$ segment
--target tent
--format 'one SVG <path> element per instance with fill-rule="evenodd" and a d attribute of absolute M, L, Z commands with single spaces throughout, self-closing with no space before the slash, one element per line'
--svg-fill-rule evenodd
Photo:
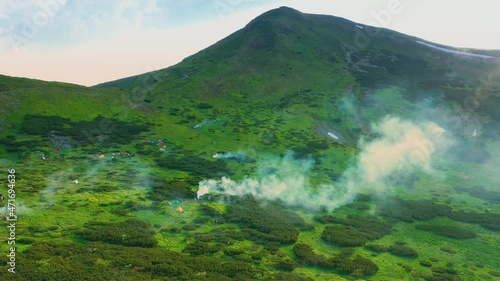
<path fill-rule="evenodd" d="M 180 213 L 184 211 L 181 207 L 178 207 L 177 209 L 176 207 L 176 211 Z"/>
<path fill-rule="evenodd" d="M 179 204 L 182 203 L 178 200 L 175 200 L 174 202 L 175 204 Z"/>
<path fill-rule="evenodd" d="M 77 180 L 73 180 L 73 184 L 79 184 L 79 181 Z"/>

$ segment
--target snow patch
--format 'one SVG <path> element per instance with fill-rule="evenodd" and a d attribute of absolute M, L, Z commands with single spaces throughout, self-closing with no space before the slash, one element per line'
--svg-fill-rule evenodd
<path fill-rule="evenodd" d="M 476 57 L 488 59 L 494 58 L 496 57 L 484 55 L 471 53 L 454 50 L 440 47 L 430 44 L 420 41 L 414 41 L 417 42 L 419 44 L 438 50 L 448 53 L 467 56 Z"/>
<path fill-rule="evenodd" d="M 327 135 L 337 140 L 339 140 L 339 138 L 334 134 L 330 132 L 326 133 L 329 134 Z"/>

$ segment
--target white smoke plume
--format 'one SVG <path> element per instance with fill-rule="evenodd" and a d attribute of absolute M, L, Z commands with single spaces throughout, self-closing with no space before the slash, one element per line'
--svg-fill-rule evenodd
<path fill-rule="evenodd" d="M 352 201 L 356 193 L 365 188 L 387 188 L 386 178 L 402 171 L 431 173 L 433 159 L 435 155 L 445 151 L 452 143 L 451 138 L 444 129 L 432 122 L 428 122 L 421 124 L 402 120 L 396 117 L 386 117 L 379 123 L 374 125 L 372 129 L 379 137 L 371 141 L 362 140 L 358 143 L 361 151 L 357 157 L 355 165 L 345 171 L 337 182 L 312 186 L 310 182 L 311 171 L 314 165 L 314 160 L 296 160 L 290 153 L 281 159 L 272 159 L 262 165 L 260 173 L 255 178 L 246 178 L 237 182 L 225 177 L 219 180 L 204 180 L 199 183 L 198 197 L 211 193 L 239 196 L 250 194 L 259 199 L 268 200 L 274 200 L 278 199 L 291 206 L 299 206 L 311 210 L 317 210 L 321 208 L 333 210 Z"/>
<path fill-rule="evenodd" d="M 452 144 L 451 137 L 447 135 L 445 130 L 433 122 L 427 122 L 423 124 L 417 124 L 394 117 L 389 117 L 382 120 L 382 122 L 373 126 L 373 130 L 381 136 L 372 142 L 364 140 L 360 140 L 360 146 L 362 150 L 359 156 L 356 172 L 360 175 L 363 183 L 370 184 L 380 182 L 395 171 L 400 170 L 410 171 L 421 170 L 428 172 L 432 172 L 432 155 L 442 153 Z"/>
<path fill-rule="evenodd" d="M 241 152 L 219 152 L 215 154 L 211 157 L 218 159 L 227 159 L 234 160 L 238 162 L 244 162 L 251 163 L 256 161 L 243 153 Z"/>

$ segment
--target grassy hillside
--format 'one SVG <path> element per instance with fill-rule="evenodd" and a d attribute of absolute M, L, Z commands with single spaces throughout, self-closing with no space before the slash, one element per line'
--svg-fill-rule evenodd
<path fill-rule="evenodd" d="M 0 165 L 7 179 L 9 169 L 15 169 L 16 259 L 16 275 L 9 273 L 8 256 L 0 254 L 0 278 L 7 280 L 432 280 L 498 280 L 500 264 L 500 194 L 498 190 L 500 103 L 499 60 L 451 54 L 416 43 L 423 40 L 384 29 L 376 29 L 331 16 L 305 14 L 285 7 L 262 14 L 244 28 L 172 67 L 91 87 L 0 76 Z M 0 233 L 0 252 L 9 253 L 8 232 Z M 478 54 L 498 57 L 499 51 L 466 50 Z M 2 213 L 9 215 L 7 199 L 1 201 Z M 203 187 L 211 191 L 198 198 Z M 8 195 L 8 185 L 0 193 Z M 454 48 L 424 41 L 443 48 Z"/>

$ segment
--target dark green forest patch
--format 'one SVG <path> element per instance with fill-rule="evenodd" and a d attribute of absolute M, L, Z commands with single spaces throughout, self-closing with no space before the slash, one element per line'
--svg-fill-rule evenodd
<path fill-rule="evenodd" d="M 16 263 L 16 273 L 13 280 L 88 280 L 88 273 L 92 272 L 92 280 L 219 280 L 223 281 L 238 280 L 256 280 L 258 276 L 262 276 L 263 271 L 245 262 L 226 260 L 218 258 L 203 256 L 192 256 L 159 248 L 146 248 L 128 247 L 92 242 L 84 246 L 73 244 L 60 244 L 52 243 L 34 243 L 31 248 L 26 251 L 24 255 L 19 257 L 19 263 Z M 289 274 L 293 281 L 303 279 L 292 279 L 297 275 Z M 266 273 L 267 277 L 272 278 L 272 274 Z M 1 266 L 1 270 L 7 270 L 5 266 Z"/>
<path fill-rule="evenodd" d="M 153 200 L 157 201 L 161 201 L 167 199 L 194 198 L 196 195 L 196 193 L 188 182 L 182 179 L 177 179 L 167 180 L 158 176 L 150 177 L 151 192 L 150 190 L 148 197 Z"/>
<path fill-rule="evenodd" d="M 500 192 L 485 189 L 483 186 L 473 186 L 475 187 L 467 188 L 459 188 L 461 187 L 454 188 L 458 191 L 464 191 L 468 193 L 468 194 L 472 196 L 486 201 L 499 202 L 500 202 Z"/>
<path fill-rule="evenodd" d="M 395 245 L 390 246 L 387 251 L 397 256 L 402 257 L 417 258 L 418 256 L 418 252 L 414 249 L 406 245 L 397 244 L 393 244 Z"/>
<path fill-rule="evenodd" d="M 300 216 L 293 212 L 287 210 L 277 204 L 270 203 L 264 206 L 257 202 L 251 197 L 245 197 L 241 198 L 234 198 L 234 200 L 228 208 L 224 218 L 226 222 L 236 223 L 244 227 L 243 231 L 249 231 L 253 240 L 263 243 L 270 241 L 285 244 L 295 243 L 297 241 L 299 232 L 298 229 L 306 231 L 314 229 L 312 225 L 306 223 Z"/>
<path fill-rule="evenodd" d="M 328 269 L 333 269 L 342 274 L 349 274 L 358 277 L 366 276 L 374 274 L 378 271 L 378 266 L 371 260 L 356 255 L 354 258 L 350 258 L 340 255 L 338 255 L 328 260 L 325 256 L 314 253 L 310 245 L 298 243 L 294 245 L 293 251 L 298 262 L 304 266 L 313 266 Z"/>
<path fill-rule="evenodd" d="M 403 200 L 393 197 L 389 197 L 386 202 L 381 203 L 377 206 L 376 213 L 381 216 L 398 221 L 413 222 L 413 220 L 426 220 L 434 218 L 438 216 L 446 216 L 451 213 L 452 209 L 451 207 L 443 204 L 437 204 L 430 200 Z"/>
<path fill-rule="evenodd" d="M 164 158 L 156 159 L 156 163 L 161 167 L 168 169 L 172 169 L 176 170 L 189 172 L 191 174 L 200 178 L 200 180 L 203 178 L 210 178 L 231 175 L 232 173 L 227 164 L 225 160 L 219 159 L 212 161 L 206 159 L 192 154 L 187 154 L 183 156 L 171 156 Z"/>
<path fill-rule="evenodd" d="M 157 242 L 154 237 L 155 232 L 151 229 L 151 225 L 149 223 L 136 219 L 130 219 L 123 222 L 108 222 L 90 221 L 84 225 L 85 229 L 79 233 L 84 240 L 93 241 L 99 241 L 113 244 L 117 244 L 127 246 L 152 247 L 156 246 Z"/>
<path fill-rule="evenodd" d="M 359 231 L 366 239 L 371 240 L 379 239 L 386 235 L 390 234 L 392 226 L 388 223 L 382 221 L 375 216 L 348 215 L 346 219 L 329 215 L 322 215 L 320 216 L 315 216 L 314 220 L 321 223 L 332 223 L 341 224 L 352 227 Z"/>
<path fill-rule="evenodd" d="M 73 122 L 69 119 L 56 116 L 32 115 L 26 115 L 20 128 L 20 132 L 31 135 L 47 136 L 53 134 L 60 136 L 69 137 L 80 145 L 92 145 L 99 144 L 105 147 L 110 147 L 117 144 L 127 144 L 135 140 L 139 134 L 149 131 L 150 126 L 146 124 L 137 124 L 106 117 L 100 116 L 95 117 L 94 120 Z"/>
<path fill-rule="evenodd" d="M 419 224 L 414 227 L 420 230 L 429 231 L 437 235 L 438 235 L 450 238 L 459 239 L 471 239 L 477 237 L 476 233 L 463 227 L 446 225 L 431 225 Z"/>
<path fill-rule="evenodd" d="M 363 246 L 368 240 L 364 234 L 355 228 L 350 226 L 326 226 L 321 236 L 322 240 L 329 243 L 339 246 L 348 247 L 359 246 Z"/>

